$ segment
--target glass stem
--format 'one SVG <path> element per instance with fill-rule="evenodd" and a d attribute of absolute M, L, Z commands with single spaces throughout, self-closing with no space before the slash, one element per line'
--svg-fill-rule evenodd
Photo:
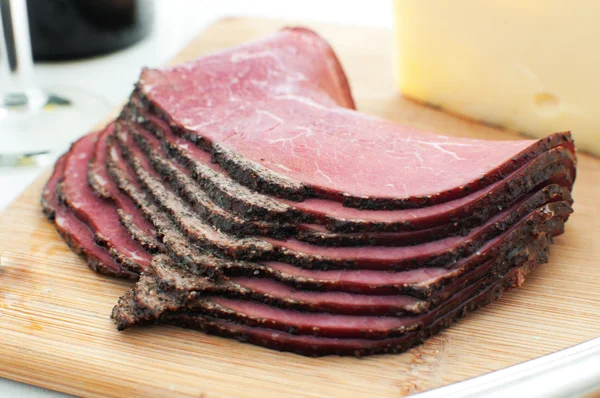
<path fill-rule="evenodd" d="M 0 0 L 0 33 L 2 33 L 2 40 L 0 40 L 0 90 L 1 98 L 0 107 L 21 107 L 36 108 L 44 105 L 46 98 L 35 82 L 28 21 L 26 0 Z"/>

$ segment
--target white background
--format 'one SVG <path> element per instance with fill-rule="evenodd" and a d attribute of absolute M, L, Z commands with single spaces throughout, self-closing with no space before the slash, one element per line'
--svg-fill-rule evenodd
<path fill-rule="evenodd" d="M 305 21 L 313 21 L 392 28 L 391 0 L 299 0 L 295 1 L 269 0 L 156 0 L 156 20 L 153 32 L 147 39 L 127 49 L 106 56 L 78 61 L 48 64 L 36 64 L 36 76 L 41 86 L 57 86 L 64 85 L 83 88 L 105 98 L 111 104 L 116 107 L 127 98 L 138 76 L 142 66 L 158 66 L 168 61 L 205 27 L 217 19 L 230 16 L 256 16 Z M 38 176 L 42 168 L 24 168 L 18 169 L 0 168 L 0 211 Z M 0 378 L 0 397 L 59 397 L 64 395 Z M 91 127 L 99 120 L 90 120 Z"/>

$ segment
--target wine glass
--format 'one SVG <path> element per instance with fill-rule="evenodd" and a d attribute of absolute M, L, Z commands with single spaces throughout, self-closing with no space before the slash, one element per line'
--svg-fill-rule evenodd
<path fill-rule="evenodd" d="M 0 0 L 0 162 L 0 166 L 41 165 L 51 163 L 60 152 L 65 150 L 71 142 L 88 131 L 99 116 L 106 114 L 111 106 L 102 98 L 84 90 L 71 87 L 62 86 L 55 90 L 46 90 L 36 84 L 34 73 L 28 22 L 26 0 Z"/>

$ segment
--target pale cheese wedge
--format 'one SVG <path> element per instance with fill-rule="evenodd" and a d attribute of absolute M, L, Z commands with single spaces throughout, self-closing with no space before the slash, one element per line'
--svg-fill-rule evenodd
<path fill-rule="evenodd" d="M 558 131 L 572 130 L 578 148 L 600 155 L 600 1 L 586 0 L 395 0 L 395 31 L 397 51 L 397 76 L 400 91 L 408 97 L 438 106 L 448 111 L 539 137 Z"/>

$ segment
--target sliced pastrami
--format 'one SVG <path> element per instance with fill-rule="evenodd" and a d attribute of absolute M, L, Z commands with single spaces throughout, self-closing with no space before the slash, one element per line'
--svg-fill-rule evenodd
<path fill-rule="evenodd" d="M 157 252 L 161 246 L 156 235 L 156 229 L 153 224 L 148 221 L 135 204 L 127 195 L 121 192 L 110 176 L 107 167 L 108 153 L 112 145 L 114 126 L 112 123 L 103 131 L 99 135 L 96 141 L 93 158 L 89 161 L 88 182 L 96 194 L 101 197 L 113 201 L 118 208 L 118 214 L 122 224 L 129 223 L 126 227 L 136 242 L 149 252 Z"/>
<path fill-rule="evenodd" d="M 104 247 L 100 246 L 96 243 L 95 236 L 85 223 L 81 222 L 64 204 L 58 204 L 54 221 L 57 231 L 73 252 L 84 258 L 89 266 L 93 271 L 111 276 L 135 279 L 138 275 L 115 261 L 117 253 L 112 252 L 113 249 L 108 250 Z"/>
<path fill-rule="evenodd" d="M 355 338 L 382 339 L 400 336 L 412 331 L 420 329 L 431 323 L 487 287 L 487 280 L 477 282 L 458 293 L 440 306 L 420 315 L 408 315 L 395 317 L 385 316 L 372 316 L 364 315 L 358 316 L 323 313 L 312 313 L 276 308 L 255 301 L 237 300 L 210 296 L 195 303 L 193 310 L 198 313 L 221 319 L 230 320 L 250 326 L 267 328 L 295 334 L 337 338 Z"/>
<path fill-rule="evenodd" d="M 123 157 L 121 149 L 118 145 L 112 145 L 109 150 L 109 154 L 107 164 L 109 173 L 114 184 L 135 203 L 141 213 L 153 224 L 157 231 L 157 236 L 161 237 L 176 229 L 176 227 L 165 213 L 161 211 L 147 195 L 143 191 L 136 179 L 136 175 Z M 123 223 L 133 236 L 139 235 L 134 226 L 132 220 L 133 216 L 126 213 L 123 209 L 119 209 Z M 135 239 L 147 239 L 143 236 L 139 236 Z M 167 249 L 161 245 L 161 251 L 166 251 Z"/>
<path fill-rule="evenodd" d="M 496 299 L 505 289 L 520 285 L 531 268 L 546 261 L 552 237 L 561 234 L 572 210 L 570 193 L 575 177 L 576 156 L 570 133 L 556 133 L 542 140 L 486 141 L 434 135 L 357 113 L 343 72 L 329 45 L 311 31 L 290 28 L 259 42 L 220 52 L 183 65 L 155 70 L 145 69 L 117 124 L 79 139 L 59 162 L 42 196 L 42 208 L 71 248 L 101 272 L 140 279 L 115 307 L 112 316 L 120 329 L 139 323 L 174 323 L 305 355 L 346 354 L 361 355 L 401 351 L 437 332 L 465 314 Z"/>
<path fill-rule="evenodd" d="M 296 335 L 267 328 L 253 327 L 225 320 L 213 318 L 200 313 L 174 312 L 158 321 L 196 329 L 209 333 L 236 339 L 245 342 L 283 351 L 288 351 L 307 356 L 344 355 L 362 356 L 377 354 L 402 352 L 444 329 L 470 312 L 495 300 L 507 289 L 520 284 L 529 271 L 537 265 L 534 261 L 529 261 L 507 275 L 501 282 L 488 287 L 471 298 L 464 301 L 430 323 L 415 331 L 406 333 L 400 337 L 379 340 L 332 338 L 305 335 Z M 113 311 L 113 319 L 129 319 L 138 315 L 139 310 L 131 294 L 120 299 L 120 303 Z"/>
<path fill-rule="evenodd" d="M 326 335 L 334 334 L 338 337 L 352 337 L 347 335 L 339 335 L 344 333 L 357 334 L 370 338 L 385 338 L 379 333 L 393 333 L 402 334 L 417 326 L 416 321 L 423 317 L 435 317 L 439 311 L 435 309 L 420 316 L 410 316 L 388 317 L 335 315 L 326 313 L 312 313 L 281 309 L 262 304 L 256 301 L 234 300 L 213 296 L 221 288 L 211 284 L 207 279 L 200 279 L 196 281 L 198 288 L 195 299 L 186 298 L 185 293 L 181 295 L 163 291 L 158 284 L 159 280 L 153 279 L 151 275 L 145 274 L 133 289 L 133 297 L 142 315 L 137 320 L 159 319 L 164 313 L 185 308 L 211 315 L 270 328 L 295 330 L 291 333 Z M 474 290 L 480 289 L 480 282 L 466 288 L 465 295 Z M 118 320 L 121 326 L 130 325 Z M 393 297 L 387 297 L 388 301 Z"/>
<path fill-rule="evenodd" d="M 191 208 L 167 186 L 152 169 L 138 147 L 131 143 L 131 135 L 122 130 L 116 134 L 130 155 L 137 176 L 148 192 L 172 218 L 179 227 L 195 244 L 214 253 L 232 258 L 256 260 L 277 260 L 308 268 L 325 269 L 329 268 L 398 270 L 428 266 L 448 267 L 459 259 L 475 252 L 489 240 L 500 234 L 531 211 L 546 202 L 546 195 L 533 196 L 491 218 L 483 225 L 470 231 L 466 236 L 457 236 L 408 247 L 345 247 L 341 248 L 317 246 L 290 239 L 280 241 L 269 238 L 250 238 L 238 239 L 215 229 L 208 223 L 196 216 Z"/>
<path fill-rule="evenodd" d="M 50 177 L 46 183 L 42 192 L 41 200 L 42 210 L 44 214 L 48 219 L 53 220 L 55 216 L 56 210 L 59 204 L 57 197 L 57 185 L 64 178 L 65 159 L 68 153 L 65 153 L 57 159 Z"/>
<path fill-rule="evenodd" d="M 553 212 L 566 219 L 571 209 L 565 204 L 557 204 L 528 218 L 519 229 L 515 227 L 505 235 L 489 242 L 479 255 L 461 260 L 450 270 L 442 268 L 425 268 L 393 273 L 383 271 L 351 270 L 329 271 L 305 270 L 288 264 L 271 262 L 263 263 L 256 263 L 219 259 L 203 253 L 189 245 L 187 239 L 153 203 L 148 200 L 135 181 L 131 181 L 136 177 L 127 163 L 115 149 L 110 166 L 113 175 L 119 176 L 119 186 L 129 194 L 148 216 L 152 216 L 164 243 L 170 252 L 187 267 L 191 267 L 197 275 L 235 275 L 271 278 L 294 288 L 301 289 L 344 292 L 375 295 L 380 294 L 396 294 L 403 293 L 422 298 L 429 298 L 439 288 L 452 282 L 488 259 L 510 249 L 522 248 L 522 244 L 529 241 L 531 234 L 544 225 L 547 215 Z M 549 230 L 555 235 L 562 233 L 562 223 L 549 225 Z M 547 192 L 541 192 L 539 196 L 544 197 Z M 543 190 L 552 191 L 551 186 Z M 567 198 L 569 192 L 563 190 Z"/>
<path fill-rule="evenodd" d="M 510 206 L 522 196 L 551 179 L 555 182 L 564 181 L 564 185 L 570 188 L 575 177 L 574 156 L 568 146 L 560 146 L 543 154 L 522 166 L 502 180 L 462 198 L 438 205 L 418 209 L 378 211 L 348 208 L 338 202 L 320 199 L 309 199 L 302 202 L 292 202 L 259 193 L 233 181 L 218 164 L 212 162 L 210 154 L 186 140 L 173 134 L 168 124 L 144 110 L 133 99 L 124 110 L 123 116 L 141 122 L 163 140 L 168 152 L 189 169 L 202 188 L 218 205 L 249 219 L 270 220 L 277 222 L 299 222 L 321 224 L 333 232 L 391 232 L 421 230 L 449 223 L 459 230 L 476 226 L 501 210 Z M 153 137 L 142 128 L 132 128 L 132 132 L 149 140 Z M 348 239 L 345 233 L 335 236 L 324 236 L 322 240 L 329 241 Z M 152 160 L 157 158 L 164 161 L 164 152 L 157 150 Z M 366 242 L 379 237 L 375 235 L 361 240 Z M 382 236 L 381 240 L 389 242 L 391 236 Z M 437 237 L 446 236 L 441 229 Z M 318 242 L 318 235 L 311 239 Z"/>
<path fill-rule="evenodd" d="M 192 305 L 197 300 L 208 294 L 219 294 L 227 297 L 251 299 L 269 304 L 273 306 L 312 312 L 325 312 L 350 314 L 398 315 L 409 312 L 415 313 L 424 311 L 427 307 L 425 303 L 413 297 L 400 295 L 374 296 L 351 294 L 340 292 L 321 292 L 297 290 L 283 284 L 270 279 L 246 277 L 234 277 L 228 280 L 221 280 L 213 281 L 185 270 L 167 258 L 155 258 L 152 263 L 153 277 L 152 283 L 158 284 L 160 288 L 177 298 L 178 307 Z M 135 286 L 134 290 L 141 293 L 148 290 L 142 281 Z M 154 314 L 158 317 L 163 311 L 168 309 L 155 308 Z"/>
<path fill-rule="evenodd" d="M 117 128 L 120 132 L 124 130 L 133 135 L 139 145 L 149 157 L 150 163 L 155 170 L 169 183 L 176 193 L 190 204 L 198 215 L 222 231 L 239 236 L 254 235 L 262 235 L 276 237 L 286 237 L 293 233 L 295 226 L 288 224 L 283 224 L 252 220 L 248 220 L 226 210 L 216 204 L 198 184 L 192 178 L 189 171 L 181 165 L 161 158 L 155 155 L 157 150 L 161 147 L 160 141 L 150 134 L 143 135 L 138 132 L 142 128 L 136 124 L 118 121 Z"/>
<path fill-rule="evenodd" d="M 491 241 L 479 252 L 456 263 L 452 269 L 438 268 L 423 268 L 399 272 L 375 271 L 360 270 L 356 271 L 346 270 L 326 271 L 302 269 L 289 264 L 271 262 L 257 263 L 216 259 L 202 253 L 186 244 L 184 235 L 176 231 L 170 231 L 164 235 L 163 241 L 173 255 L 184 265 L 199 275 L 210 275 L 246 276 L 272 278 L 292 287 L 302 290 L 333 291 L 372 295 L 406 294 L 425 299 L 431 297 L 438 288 L 451 283 L 461 276 L 501 253 L 518 253 L 540 228 L 546 228 L 553 236 L 563 233 L 563 222 L 571 211 L 563 201 L 544 206 L 506 234 Z M 561 220 L 550 217 L 554 215 L 559 216 Z"/>
<path fill-rule="evenodd" d="M 353 111 L 333 99 L 331 93 L 315 82 L 340 77 L 327 66 L 335 62 L 329 46 L 313 32 L 284 30 L 263 40 L 203 57 L 185 64 L 154 70 L 144 69 L 137 85 L 137 94 L 148 108 L 168 122 L 179 135 L 184 135 L 211 151 L 214 158 L 235 179 L 256 190 L 295 200 L 301 200 L 311 197 L 322 197 L 341 202 L 349 206 L 375 209 L 419 207 L 445 202 L 462 197 L 504 178 L 523 164 L 554 146 L 572 142 L 569 133 L 556 134 L 542 140 L 502 141 L 489 141 L 443 136 L 423 132 Z"/>
<path fill-rule="evenodd" d="M 114 131 L 114 123 L 110 123 L 104 130 L 100 131 L 95 143 L 93 152 L 88 164 L 88 183 L 97 196 L 107 199 L 113 199 L 109 190 L 110 188 L 110 181 L 105 164 L 107 158 L 108 144 Z"/>
<path fill-rule="evenodd" d="M 118 256 L 116 260 L 133 272 L 139 272 L 150 264 L 151 256 L 132 239 L 128 232 L 122 225 L 116 208 L 112 202 L 97 196 L 87 182 L 87 176 L 88 164 L 94 153 L 96 134 L 88 134 L 73 144 L 65 160 L 65 177 L 59 185 L 59 193 L 70 210 L 94 232 L 96 241 L 109 248 Z M 113 128 L 110 125 L 107 129 Z"/>
<path fill-rule="evenodd" d="M 228 280 L 212 281 L 176 266 L 167 256 L 156 256 L 151 265 L 151 271 L 141 278 L 132 290 L 136 301 L 144 311 L 141 318 L 132 318 L 131 322 L 136 323 L 141 321 L 160 318 L 164 313 L 185 308 L 193 310 L 204 307 L 207 297 L 217 295 L 225 297 L 250 300 L 280 308 L 311 312 L 352 315 L 386 316 L 399 316 L 423 314 L 435 308 L 449 298 L 476 283 L 480 285 L 493 283 L 504 276 L 510 269 L 534 256 L 538 256 L 538 262 L 545 262 L 551 239 L 547 232 L 541 232 L 538 236 L 534 237 L 527 247 L 509 257 L 499 256 L 457 279 L 447 286 L 436 291 L 434 295 L 426 300 L 404 295 L 387 295 L 383 296 L 352 294 L 340 292 L 323 292 L 296 290 L 270 279 L 251 277 L 235 277 Z M 159 290 L 161 299 L 157 300 Z"/>
<path fill-rule="evenodd" d="M 548 201 L 545 192 L 539 191 L 531 197 L 524 199 L 512 207 L 493 217 L 483 225 L 472 230 L 464 236 L 457 236 L 416 245 L 401 247 L 327 247 L 317 246 L 291 239 L 278 241 L 268 238 L 262 238 L 266 242 L 271 243 L 278 252 L 283 253 L 275 259 L 309 268 L 316 268 L 323 265 L 327 268 L 352 268 L 382 270 L 401 270 L 425 266 L 432 267 L 450 267 L 461 259 L 484 249 L 485 245 L 517 223 L 533 211 Z M 566 198 L 560 194 L 550 200 L 571 199 L 565 190 Z"/>
<path fill-rule="evenodd" d="M 82 222 L 63 204 L 58 200 L 57 189 L 58 183 L 64 178 L 65 162 L 68 153 L 59 158 L 54 167 L 52 174 L 44 188 L 42 196 L 42 201 L 43 211 L 46 216 L 53 220 L 57 231 L 72 251 L 85 259 L 90 268 L 97 272 L 108 275 L 118 277 L 134 278 L 136 275 L 124 269 L 114 260 L 106 249 L 98 245 L 95 241 L 93 232 Z"/>
<path fill-rule="evenodd" d="M 207 296 L 221 295 L 225 297 L 248 299 L 276 307 L 311 312 L 322 312 L 351 315 L 391 315 L 396 316 L 422 314 L 433 309 L 450 297 L 476 283 L 489 284 L 504 276 L 511 268 L 534 256 L 538 256 L 538 262 L 546 262 L 551 238 L 562 229 L 562 219 L 559 217 L 543 227 L 547 229 L 536 233 L 523 249 L 499 255 L 473 270 L 460 275 L 444 286 L 440 286 L 429 298 L 422 300 L 407 295 L 366 295 L 337 292 L 321 292 L 306 290 L 296 290 L 270 279 L 255 277 L 233 277 L 227 280 L 212 281 L 195 273 L 182 269 L 169 260 L 161 256 L 155 258 L 151 266 L 151 272 L 133 288 L 136 299 L 145 309 L 144 319 L 157 319 L 165 312 L 182 308 L 195 309 L 199 302 L 201 307 Z M 153 295 L 157 292 L 156 284 L 164 292 L 161 297 L 169 296 L 169 300 L 156 301 Z M 429 282 L 425 279 L 422 284 Z"/>

